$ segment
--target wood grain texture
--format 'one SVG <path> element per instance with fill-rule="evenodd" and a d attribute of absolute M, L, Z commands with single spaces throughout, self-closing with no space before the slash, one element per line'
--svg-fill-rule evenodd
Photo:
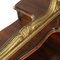
<path fill-rule="evenodd" d="M 37 51 L 27 58 L 24 60 L 60 60 L 60 33 L 55 33 L 51 35 L 47 40 Z"/>
<path fill-rule="evenodd" d="M 45 14 L 50 4 L 50 1 L 52 0 L 22 0 L 16 4 L 15 8 L 20 14 L 19 15 L 23 14 L 28 16 L 33 20 L 34 20 L 41 16 Z"/>
<path fill-rule="evenodd" d="M 15 35 L 21 28 L 22 27 L 28 23 L 30 22 L 30 18 L 29 20 L 28 17 L 24 16 L 24 17 L 20 19 L 22 20 L 17 20 L 16 22 L 4 29 L 5 30 L 0 31 L 0 48 L 8 39 L 9 41 L 9 38 Z"/>
<path fill-rule="evenodd" d="M 18 58 L 21 54 L 22 53 L 27 50 L 34 45 L 35 45 L 36 42 L 48 31 L 49 31 L 50 28 L 56 27 L 60 27 L 60 20 L 59 16 L 60 18 L 60 14 L 58 17 L 53 20 L 50 24 L 47 25 L 49 26 L 47 26 L 40 32 L 30 41 L 23 47 L 12 56 L 9 60 L 13 60 L 17 59 L 17 56 Z M 28 19 L 25 15 L 24 18 L 23 18 L 20 20 L 18 20 L 13 24 L 2 31 L 0 33 L 0 43 L 1 43 L 0 46 L 4 44 L 5 42 L 6 41 L 13 35 L 17 33 L 18 30 L 19 32 L 19 29 L 31 21 L 29 20 Z M 27 20 L 26 21 L 26 19 L 27 19 Z M 1 42 L 1 41 L 2 41 L 3 42 Z"/>
<path fill-rule="evenodd" d="M 22 54 L 27 51 L 26 50 L 30 49 L 30 47 L 34 46 L 36 44 L 36 42 L 38 42 L 42 38 L 42 40 L 45 38 L 43 37 L 46 33 L 48 33 L 51 28 L 57 28 L 60 27 L 60 15 L 57 17 L 50 23 L 40 32 L 35 37 L 32 38 L 31 41 L 28 42 L 26 45 L 20 49 L 19 51 L 16 52 L 9 60 L 16 60 L 17 58 L 21 60 L 21 57 L 23 57 Z M 0 48 L 6 41 L 9 41 L 11 37 L 14 36 L 22 27 L 25 26 L 27 23 L 31 22 L 31 19 L 25 15 L 24 15 L 21 17 L 22 18 L 16 21 L 15 23 L 12 24 L 13 24 L 7 27 L 6 29 L 4 29 L 4 30 L 0 31 Z M 53 48 L 58 51 L 60 47 L 60 41 L 59 41 L 60 39 L 59 39 L 60 33 L 56 33 L 51 35 L 48 39 L 46 39 L 47 41 L 44 43 L 43 46 L 41 47 L 42 52 L 40 50 L 38 52 L 40 52 L 41 54 L 40 56 L 43 56 L 40 59 L 43 60 L 43 58 L 46 59 L 46 60 L 49 59 L 51 57 L 51 55 L 53 55 L 53 53 L 55 53 L 55 52 L 53 52 L 54 50 L 52 50 L 50 51 L 51 48 Z M 49 4 L 49 0 L 44 0 L 44 3 L 43 0 L 41 0 L 40 4 L 41 3 L 41 7 L 38 8 L 43 9 L 45 11 L 45 8 L 47 8 L 49 6 L 48 4 Z M 30 55 L 26 53 L 27 55 L 26 57 L 23 58 L 26 58 L 29 59 L 30 57 L 28 57 Z M 45 48 L 46 46 L 51 46 L 49 48 Z M 53 45 L 50 45 L 51 44 L 50 41 L 53 43 Z M 51 52 L 51 55 L 48 55 L 48 54 L 50 54 L 49 52 Z M 41 2 L 43 2 L 43 6 L 42 6 L 42 3 Z M 41 10 L 41 13 L 43 13 L 42 10 Z M 34 4 L 36 3 L 38 5 L 37 2 L 34 3 Z M 27 0 L 25 2 L 27 2 Z M 20 6 L 20 5 L 17 5 Z M 38 49 L 38 48 L 35 48 Z M 39 56 L 36 56 L 39 57 Z M 33 2 L 32 3 L 33 4 Z M 45 6 L 43 7 L 43 6 Z M 58 42 L 56 43 L 56 42 Z M 45 50 L 43 51 L 43 50 Z M 44 54 L 46 54 L 44 55 Z M 45 55 L 47 55 L 45 56 Z M 22 0 L 23 1 L 23 0 Z M 35 0 L 36 1 L 36 0 Z M 40 0 L 39 0 L 40 1 Z M 29 2 L 29 1 L 28 1 Z M 48 3 L 47 2 L 48 2 Z M 35 13 L 35 12 L 34 12 Z M 56 39 L 57 38 L 57 39 Z M 40 46 L 39 46 L 40 47 Z M 59 46 L 59 47 L 58 46 Z M 40 49 L 40 48 L 39 48 Z M 34 51 L 33 51 L 34 52 Z M 51 51 L 52 51 L 52 52 Z M 33 54 L 34 55 L 34 54 Z M 20 56 L 21 56 L 21 57 Z M 34 56 L 33 56 L 34 57 Z M 27 57 L 28 57 L 28 58 Z M 32 59 L 32 58 L 31 58 Z M 35 58 L 34 59 L 35 59 Z"/>
<path fill-rule="evenodd" d="M 10 60 L 17 59 L 17 57 L 18 57 L 21 56 L 19 60 L 21 60 L 22 55 L 21 57 L 22 54 L 31 47 L 37 43 L 35 42 L 37 42 L 41 39 L 44 34 L 46 34 L 46 32 L 48 32 L 50 28 L 56 27 L 60 27 L 60 22 L 59 18 L 60 20 L 59 16 L 60 18 L 60 14 L 56 19 L 55 17 L 55 21 L 54 19 L 50 24 L 47 25 L 49 26 L 47 26 L 40 32 L 34 37 L 32 37 L 34 38 L 30 41 L 17 52 L 10 58 Z M 26 58 L 28 56 L 30 55 L 28 55 L 23 58 Z M 57 21 L 59 21 L 58 25 L 57 22 Z"/>

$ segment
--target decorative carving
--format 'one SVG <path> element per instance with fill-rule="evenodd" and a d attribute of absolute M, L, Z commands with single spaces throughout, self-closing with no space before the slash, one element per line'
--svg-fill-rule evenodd
<path fill-rule="evenodd" d="M 17 34 L 16 36 L 12 38 L 10 43 L 1 51 L 0 52 L 0 59 L 2 60 L 6 60 L 12 56 L 12 55 L 22 47 L 30 40 L 39 32 L 48 24 L 57 16 L 60 14 L 60 10 L 58 9 L 60 9 L 57 4 L 57 0 L 51 0 L 50 6 L 49 6 L 48 10 L 44 16 L 38 18 L 38 19 L 31 22 L 25 26 L 23 27 L 22 28 Z M 52 17 L 51 18 L 51 16 L 52 16 Z"/>

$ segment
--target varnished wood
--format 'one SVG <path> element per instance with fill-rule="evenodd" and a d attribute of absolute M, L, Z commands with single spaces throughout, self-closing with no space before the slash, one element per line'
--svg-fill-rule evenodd
<path fill-rule="evenodd" d="M 37 43 L 35 42 L 37 42 L 44 36 L 42 35 L 47 33 L 46 32 L 50 31 L 48 30 L 54 27 L 60 27 L 60 22 L 59 23 L 58 25 L 57 22 L 58 21 L 60 21 L 59 18 L 60 16 L 60 14 L 57 18 L 56 17 L 54 21 L 53 21 L 47 26 L 38 34 L 30 41 L 23 47 L 15 54 L 12 56 L 10 60 L 17 59 L 15 58 L 22 55 L 20 54 L 24 52 L 27 50 L 31 47 Z M 23 57 L 25 58 L 30 55 L 28 53 L 27 56 Z M 33 52 L 34 52 L 34 51 L 33 50 Z M 20 57 L 20 58 L 21 58 L 22 57 Z"/>
<path fill-rule="evenodd" d="M 42 31 L 39 32 L 36 36 L 32 38 L 31 41 L 28 42 L 27 44 L 20 49 L 20 50 L 17 51 L 9 60 L 16 60 L 16 59 L 19 59 L 22 60 L 26 58 L 28 60 L 31 58 L 32 59 L 34 58 L 35 59 L 34 57 L 35 56 L 34 54 L 36 54 L 36 52 L 34 51 L 39 50 L 39 51 L 41 53 L 40 56 L 41 58 L 38 58 L 38 59 L 44 60 L 44 59 L 51 59 L 52 56 L 51 55 L 53 55 L 53 53 L 57 53 L 57 52 L 60 52 L 60 51 L 59 51 L 60 49 L 59 48 L 60 48 L 60 41 L 59 41 L 60 40 L 59 36 L 60 37 L 60 34 L 58 28 L 60 27 L 60 18 L 59 19 L 60 15 L 54 19 L 53 21 L 46 26 Z M 17 33 L 21 28 L 30 22 L 31 22 L 31 19 L 30 19 L 31 18 L 25 15 L 24 13 L 23 16 L 17 20 L 16 22 L 9 26 L 7 28 L 1 31 L 0 31 L 0 48 L 6 41 L 9 41 L 11 37 L 12 37 L 17 34 Z M 42 9 L 45 10 L 45 8 L 47 8 L 47 6 L 50 6 L 48 5 L 49 4 L 49 1 L 48 0 L 44 1 L 45 6 L 44 7 L 42 7 L 42 3 L 41 3 L 41 7 L 40 8 Z M 31 49 L 32 51 L 29 51 L 26 53 L 27 50 L 30 49 L 33 45 L 34 47 Z M 48 34 L 49 32 L 53 34 L 51 36 Z M 42 13 L 44 13 L 44 12 L 42 12 L 42 10 L 40 11 L 42 16 Z M 39 42 L 39 44 L 36 45 L 35 47 L 35 45 L 36 43 Z M 57 50 L 56 52 L 53 52 L 54 50 L 53 49 Z M 49 46 L 49 48 L 45 48 L 46 46 Z M 53 30 L 53 28 L 57 28 L 55 29 L 56 31 Z M 50 45 L 52 41 L 53 44 L 52 45 Z M 43 2 L 43 0 L 39 0 Z M 44 53 L 46 54 L 46 56 L 44 55 Z M 20 6 L 20 4 L 17 5 Z M 47 35 L 47 38 L 46 38 L 46 35 Z M 50 36 L 49 39 L 48 36 Z M 44 40 L 41 42 L 41 40 Z M 41 50 L 44 50 L 44 51 L 41 51 Z M 39 57 L 37 56 L 36 58 Z M 27 0 L 25 2 L 27 2 Z M 46 4 L 48 2 L 48 4 Z M 51 30 L 52 32 L 50 32 Z M 58 33 L 56 33 L 58 31 Z M 54 34 L 53 32 L 55 32 Z M 50 49 L 52 50 L 50 51 Z M 49 52 L 51 52 L 51 54 Z M 41 57 L 42 55 L 43 57 Z M 20 13 L 20 12 L 17 12 Z M 39 13 L 38 16 L 40 13 Z M 33 14 L 36 15 L 36 14 Z M 48 1 L 46 2 L 46 1 Z M 58 38 L 56 39 L 56 38 Z M 50 41 L 50 40 L 52 40 Z M 32 52 L 30 53 L 30 52 Z M 43 53 L 43 52 L 45 52 Z M 23 57 L 25 57 L 23 58 Z M 22 0 L 23 1 L 23 0 Z M 29 2 L 29 1 L 28 1 Z M 32 2 L 33 3 L 33 2 Z M 37 4 L 38 5 L 38 4 Z M 24 7 L 23 7 L 24 8 Z M 34 12 L 35 13 L 35 12 Z M 48 35 L 47 35 L 48 34 Z M 45 38 L 45 39 L 44 38 Z M 45 42 L 46 41 L 46 42 Z M 57 42 L 57 43 L 56 42 Z M 52 48 L 52 49 L 51 49 Z M 35 53 L 34 52 L 35 52 Z M 24 54 L 25 53 L 25 54 Z M 34 53 L 34 54 L 33 53 Z M 22 55 L 23 54 L 23 55 Z M 32 54 L 32 55 L 31 54 Z M 49 54 L 49 55 L 48 55 Z M 31 55 L 31 56 L 30 56 Z M 31 57 L 32 56 L 32 57 Z M 45 57 L 44 57 L 45 56 Z M 28 57 L 28 58 L 27 58 Z M 46 58 L 45 58 L 46 57 Z M 44 58 L 44 59 L 43 59 Z"/>
<path fill-rule="evenodd" d="M 32 42 L 31 43 L 33 42 L 34 43 L 38 42 L 38 40 L 40 40 L 42 38 L 43 39 L 44 37 L 43 37 L 43 34 L 46 34 L 47 31 L 49 31 L 49 29 L 47 25 L 46 28 L 44 28 L 44 31 L 43 30 L 31 40 Z M 43 45 L 44 42 L 46 41 L 50 33 L 53 34 L 54 33 L 54 31 L 50 32 L 48 35 L 43 41 L 38 44 L 37 47 L 35 46 L 35 48 L 31 50 L 29 53 L 26 54 L 27 55 L 21 58 L 21 59 L 24 59 L 24 57 L 26 58 L 28 56 L 38 49 Z M 54 25 L 55 22 L 52 22 L 52 24 L 51 23 L 49 24 L 50 28 L 52 28 L 52 26 L 51 25 L 54 25 L 53 27 L 55 26 L 56 27 L 57 25 L 56 26 Z M 34 41 L 32 41 L 33 39 Z M 60 24 L 59 24 L 60 27 Z M 58 39 L 60 40 L 59 38 Z M 36 38 L 34 39 L 34 38 Z M 50 24 L 51 24 L 51 25 Z M 59 35 L 60 36 L 60 35 Z M 32 45 L 32 44 L 31 45 Z"/>
<path fill-rule="evenodd" d="M 45 1 L 41 0 L 22 0 L 16 4 L 15 8 L 19 14 L 18 13 L 19 19 L 21 15 L 21 18 L 24 14 L 25 15 L 31 18 L 31 20 L 34 20 L 41 16 L 45 14 L 50 4 L 50 1 L 52 0 L 43 0 Z M 43 4 L 42 5 L 42 3 L 43 3 Z"/>
<path fill-rule="evenodd" d="M 55 33 L 51 35 L 47 40 L 37 51 L 27 58 L 24 60 L 60 60 L 60 33 Z"/>

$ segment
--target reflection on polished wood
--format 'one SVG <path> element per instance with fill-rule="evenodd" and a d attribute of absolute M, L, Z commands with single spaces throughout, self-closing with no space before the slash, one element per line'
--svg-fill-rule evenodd
<path fill-rule="evenodd" d="M 53 33 L 45 42 L 41 47 L 41 49 L 40 47 L 37 51 L 27 58 L 24 60 L 60 60 L 60 33 L 56 32 L 57 33 Z"/>
<path fill-rule="evenodd" d="M 36 52 L 34 51 L 39 50 L 40 52 L 40 53 L 44 53 L 43 52 L 46 50 L 49 51 L 46 53 L 50 52 L 49 50 L 51 49 L 52 50 L 52 54 L 51 55 L 53 54 L 53 50 L 51 48 L 45 49 L 45 46 L 52 46 L 52 48 L 53 48 L 58 51 L 58 46 L 60 46 L 60 45 L 57 45 L 60 43 L 60 42 L 57 42 L 60 40 L 59 35 L 60 37 L 60 17 L 59 19 L 60 15 L 59 16 L 60 12 L 60 2 L 59 2 L 56 0 L 45 0 L 48 2 L 42 1 L 44 0 L 39 0 L 31 1 L 33 3 L 30 4 L 29 1 L 30 2 L 30 0 L 26 1 L 28 0 L 24 1 L 26 0 L 23 0 L 17 4 L 15 8 L 16 9 L 18 13 L 18 17 L 19 19 L 14 23 L 10 26 L 0 32 L 0 60 L 8 60 L 6 59 L 10 60 L 14 60 L 18 59 L 22 60 L 27 59 L 29 60 L 31 57 L 31 59 L 35 59 L 34 56 L 34 55 Z M 28 9 L 27 6 L 27 5 L 26 6 L 23 4 L 27 4 L 28 3 L 29 3 L 28 5 Z M 39 13 L 38 10 L 33 10 L 36 8 L 38 8 L 39 10 Z M 44 5 L 40 4 L 39 5 L 39 1 L 40 3 L 44 3 Z M 51 43 L 53 42 L 54 42 L 53 45 L 50 45 L 50 43 Z M 33 9 L 30 8 L 29 7 L 31 5 L 32 8 L 33 5 Z M 58 39 L 54 38 L 55 36 L 59 38 Z M 44 56 L 45 55 L 44 54 L 40 55 L 40 56 Z M 44 11 L 41 10 L 40 12 L 40 8 L 41 9 L 43 9 Z M 58 44 L 55 44 L 55 41 L 58 43 Z M 46 58 L 47 60 L 48 56 L 48 54 Z M 45 50 L 44 51 L 41 52 L 41 51 L 42 50 Z M 42 7 L 39 8 L 39 6 L 40 6 Z M 42 57 L 41 58 L 41 60 L 43 60 L 42 58 Z M 55 48 L 54 45 L 56 46 Z M 36 5 L 34 4 L 36 3 Z M 34 6 L 38 6 L 36 7 Z M 46 10 L 44 10 L 45 8 Z M 36 11 L 36 15 L 35 13 Z M 50 41 L 51 38 L 51 42 Z M 40 50 L 40 47 L 41 49 L 41 50 Z M 43 48 L 44 46 L 44 49 Z M 55 52 L 54 53 L 55 55 Z M 45 59 L 44 57 L 43 58 Z"/>

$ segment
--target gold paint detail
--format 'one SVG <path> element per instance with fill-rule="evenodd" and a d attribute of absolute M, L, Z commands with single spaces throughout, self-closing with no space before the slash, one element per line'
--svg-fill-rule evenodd
<path fill-rule="evenodd" d="M 12 38 L 10 43 L 1 51 L 0 52 L 0 60 L 7 60 L 15 53 L 29 41 L 39 32 L 48 24 L 57 16 L 60 14 L 60 9 L 59 11 L 60 8 L 58 4 L 57 5 L 57 0 L 51 0 L 50 6 L 49 6 L 48 10 L 44 16 L 38 18 L 38 19 L 31 22 L 25 26 L 20 29 L 16 36 Z M 52 15 L 55 14 L 54 16 Z M 52 16 L 53 16 L 53 17 L 52 18 Z"/>

